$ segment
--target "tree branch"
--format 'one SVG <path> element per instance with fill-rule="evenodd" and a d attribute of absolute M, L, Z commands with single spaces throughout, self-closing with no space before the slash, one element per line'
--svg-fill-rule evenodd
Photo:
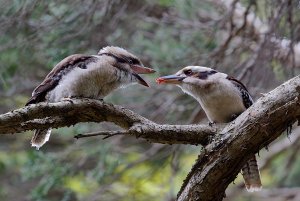
<path fill-rule="evenodd" d="M 289 65 L 285 65 L 285 67 L 290 67 L 294 70 L 300 67 L 300 43 L 295 42 L 292 27 L 291 29 L 293 23 L 291 9 L 287 14 L 288 23 L 290 24 L 291 34 L 290 40 L 283 37 L 278 37 L 274 36 L 274 30 L 278 25 L 280 19 L 282 19 L 282 15 L 285 7 L 289 8 L 293 8 L 289 1 L 281 1 L 278 9 L 275 15 L 270 22 L 265 22 L 254 12 L 250 10 L 251 6 L 256 2 L 249 1 L 248 7 L 243 6 L 241 2 L 234 0 L 225 0 L 221 1 L 217 0 L 213 0 L 214 4 L 221 8 L 225 9 L 231 16 L 230 20 L 225 20 L 230 22 L 230 27 L 241 27 L 237 29 L 231 29 L 228 37 L 222 45 L 212 53 L 213 56 L 222 55 L 229 45 L 233 38 L 239 35 L 242 31 L 251 33 L 252 40 L 259 41 L 258 44 L 262 44 L 267 41 L 273 44 L 274 58 L 275 58 L 283 62 L 287 61 Z M 261 48 L 254 46 L 250 48 L 255 52 Z M 250 58 L 250 64 L 254 58 Z M 265 48 L 264 51 L 268 51 Z"/>
<path fill-rule="evenodd" d="M 209 144 L 199 156 L 196 163 L 187 177 L 178 195 L 178 201 L 196 200 L 211 201 L 215 201 L 222 200 L 225 195 L 225 190 L 231 181 L 233 181 L 246 161 L 254 154 L 274 140 L 288 127 L 297 121 L 299 122 L 300 112 L 300 76 L 297 76 L 278 87 L 261 98 L 245 112 L 221 131 L 222 136 L 218 140 L 215 138 L 214 143 Z"/>
<path fill-rule="evenodd" d="M 100 122 L 107 121 L 112 122 L 126 130 L 121 134 L 134 136 L 138 138 L 142 138 L 154 143 L 207 145 L 205 149 L 200 155 L 196 163 L 187 177 L 178 195 L 178 200 L 204 200 L 202 201 L 222 200 L 226 189 L 229 183 L 233 181 L 241 168 L 251 155 L 255 154 L 259 149 L 267 145 L 274 140 L 288 127 L 300 119 L 300 76 L 297 76 L 273 90 L 260 99 L 234 121 L 223 128 L 219 126 L 212 127 L 204 125 L 159 125 L 123 107 L 110 104 L 98 100 L 84 99 L 74 99 L 71 101 L 64 101 L 56 103 L 41 103 L 36 105 L 32 105 L 0 115 L 0 133 L 4 134 L 11 133 L 22 132 L 28 130 L 37 129 L 54 128 L 73 125 L 80 122 Z"/>
<path fill-rule="evenodd" d="M 169 144 L 190 144 L 197 145 L 199 144 L 206 145 L 211 137 L 219 130 L 218 127 L 211 127 L 207 125 L 159 125 L 123 107 L 106 103 L 102 101 L 89 99 L 72 99 L 72 101 L 64 101 L 56 103 L 43 103 L 32 105 L 0 115 L 0 134 L 14 133 L 21 132 L 38 128 L 40 129 L 64 127 L 65 126 L 70 126 L 80 122 L 102 122 L 106 121 L 111 122 L 129 131 L 123 134 L 131 135 L 139 138 L 143 138 L 151 142 Z"/>

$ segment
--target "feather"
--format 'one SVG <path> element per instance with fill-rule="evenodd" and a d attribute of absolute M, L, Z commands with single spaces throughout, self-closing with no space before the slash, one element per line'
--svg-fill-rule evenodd
<path fill-rule="evenodd" d="M 37 150 L 39 150 L 39 148 L 45 144 L 49 139 L 51 134 L 51 130 L 52 130 L 50 127 L 49 129 L 43 130 L 35 130 L 34 134 L 31 140 L 31 143 L 32 147 L 36 147 Z"/>
<path fill-rule="evenodd" d="M 27 101 L 26 106 L 30 104 L 41 102 L 45 101 L 45 97 L 49 91 L 50 91 L 57 86 L 63 75 L 65 75 L 69 72 L 76 67 L 80 68 L 85 69 L 87 64 L 95 61 L 95 57 L 94 59 L 93 56 L 88 56 L 80 54 L 75 54 L 67 57 L 57 64 L 52 70 L 46 77 L 42 83 L 33 90 L 32 97 Z"/>

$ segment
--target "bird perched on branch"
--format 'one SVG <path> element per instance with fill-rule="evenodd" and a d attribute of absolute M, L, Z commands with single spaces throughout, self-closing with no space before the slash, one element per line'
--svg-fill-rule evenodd
<path fill-rule="evenodd" d="M 138 75 L 156 72 L 153 69 L 144 67 L 141 61 L 134 55 L 119 47 L 108 46 L 100 50 L 97 55 L 91 55 L 75 54 L 67 57 L 58 63 L 46 77 L 42 83 L 34 89 L 32 96 L 26 104 L 26 105 L 42 102 L 57 102 L 64 98 L 80 97 L 98 99 L 102 99 L 114 90 L 118 88 L 123 87 L 132 83 L 138 83 L 143 85 L 149 87 L 147 83 Z M 38 149 L 47 141 L 49 140 L 51 129 L 45 130 L 35 130 L 34 135 L 31 140 L 31 144 Z"/>
<path fill-rule="evenodd" d="M 173 75 L 161 77 L 156 80 L 158 84 L 174 84 L 180 87 L 183 91 L 196 99 L 200 104 L 209 119 L 210 123 L 227 123 L 233 120 L 244 111 L 253 104 L 253 101 L 245 86 L 239 81 L 231 77 L 224 73 L 222 73 L 210 68 L 198 66 L 187 66 Z M 251 192 L 260 190 L 262 185 L 260 178 L 260 174 L 255 156 L 254 154 L 248 162 L 242 167 L 242 174 L 244 178 L 246 189 Z"/>

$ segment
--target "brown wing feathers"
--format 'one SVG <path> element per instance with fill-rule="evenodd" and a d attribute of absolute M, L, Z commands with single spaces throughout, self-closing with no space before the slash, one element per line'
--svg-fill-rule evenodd
<path fill-rule="evenodd" d="M 253 101 L 250 94 L 249 93 L 247 89 L 244 85 L 243 83 L 242 83 L 238 80 L 232 77 L 228 76 L 227 79 L 229 80 L 240 90 L 243 101 L 245 108 L 249 108 L 253 103 Z"/>
<path fill-rule="evenodd" d="M 45 101 L 45 97 L 47 93 L 57 86 L 63 75 L 67 74 L 69 71 L 76 67 L 78 67 L 84 69 L 86 68 L 87 63 L 95 61 L 94 57 L 80 54 L 75 54 L 67 57 L 58 63 L 46 77 L 42 83 L 38 86 L 37 86 L 33 92 L 31 97 L 26 104 L 27 107 L 27 105 Z"/>

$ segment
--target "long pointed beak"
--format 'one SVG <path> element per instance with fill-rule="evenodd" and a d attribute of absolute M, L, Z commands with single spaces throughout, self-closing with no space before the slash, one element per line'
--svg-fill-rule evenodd
<path fill-rule="evenodd" d="M 145 67 L 138 65 L 131 65 L 132 71 L 133 69 L 133 74 L 137 79 L 139 84 L 143 85 L 147 87 L 149 87 L 148 83 L 140 76 L 137 74 L 148 74 L 153 73 L 156 71 L 150 68 Z"/>
<path fill-rule="evenodd" d="M 156 71 L 150 68 L 146 67 L 145 67 L 138 65 L 131 65 L 132 70 L 136 73 L 139 74 L 148 74 L 153 73 Z"/>
<path fill-rule="evenodd" d="M 159 84 L 179 84 L 183 81 L 182 80 L 186 78 L 186 77 L 179 76 L 175 75 L 167 75 L 169 76 L 165 76 L 157 78 L 156 81 Z"/>
<path fill-rule="evenodd" d="M 137 80 L 138 83 L 147 87 L 149 87 L 148 83 L 140 76 L 136 73 L 134 71 L 133 76 L 134 76 L 138 79 Z"/>

